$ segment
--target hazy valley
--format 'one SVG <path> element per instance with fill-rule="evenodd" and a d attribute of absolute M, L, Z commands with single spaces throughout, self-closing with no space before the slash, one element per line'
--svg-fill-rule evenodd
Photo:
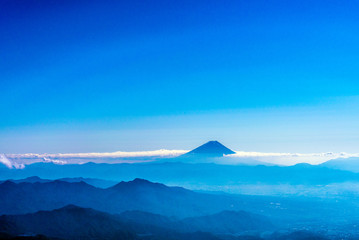
<path fill-rule="evenodd" d="M 300 164 L 292 166 L 261 165 L 255 162 L 251 164 L 226 165 L 210 162 L 214 159 L 219 160 L 226 154 L 231 154 L 230 150 L 217 142 L 210 142 L 190 152 L 175 158 L 168 158 L 148 163 L 119 163 L 115 164 L 99 163 L 72 164 L 34 163 L 20 169 L 1 167 L 0 172 L 4 179 L 0 184 L 0 196 L 1 231 L 9 236 L 30 235 L 43 235 L 50 238 L 69 239 L 238 239 L 356 239 L 359 235 L 356 227 L 359 220 L 359 209 L 357 188 L 359 181 L 359 173 L 331 168 L 325 164 L 319 165 Z"/>

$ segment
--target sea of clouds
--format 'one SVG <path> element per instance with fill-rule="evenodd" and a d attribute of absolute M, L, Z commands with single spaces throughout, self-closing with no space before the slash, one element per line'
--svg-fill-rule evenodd
<path fill-rule="evenodd" d="M 159 150 L 149 151 L 127 152 L 119 151 L 115 152 L 93 153 L 60 153 L 50 154 L 46 153 L 40 154 L 36 153 L 14 154 L 0 154 L 0 162 L 9 168 L 15 168 L 17 169 L 24 168 L 26 165 L 38 162 L 52 163 L 61 165 L 68 164 L 83 164 L 88 162 L 103 163 L 127 163 L 144 162 L 155 161 L 156 159 L 171 158 L 176 157 L 185 153 L 189 151 L 183 150 L 168 150 L 163 149 Z"/>
<path fill-rule="evenodd" d="M 149 151 L 127 152 L 119 151 L 115 152 L 93 153 L 62 153 L 50 154 L 46 153 L 40 154 L 35 153 L 17 154 L 0 154 L 0 163 L 11 169 L 23 169 L 26 165 L 38 162 L 52 163 L 61 165 L 66 164 L 83 164 L 88 162 L 103 163 L 130 163 L 162 161 L 164 160 L 173 161 L 172 159 L 185 153 L 189 150 L 172 150 L 160 149 L 162 150 Z M 323 153 L 274 153 L 252 152 L 236 151 L 236 154 L 227 155 L 214 161 L 217 163 L 226 164 L 238 164 L 247 163 L 258 164 L 262 163 L 269 164 L 290 166 L 300 163 L 319 164 L 332 159 L 343 159 L 353 157 L 359 157 L 359 154 L 341 153 L 335 153 L 331 152 Z M 174 159 L 176 161 L 178 161 L 178 159 Z"/>

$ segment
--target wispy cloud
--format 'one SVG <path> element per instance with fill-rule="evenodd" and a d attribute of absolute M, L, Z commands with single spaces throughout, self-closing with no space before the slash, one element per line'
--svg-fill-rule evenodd
<path fill-rule="evenodd" d="M 43 162 L 49 163 L 53 163 L 61 165 L 67 164 L 67 161 L 63 160 L 52 159 L 45 157 L 43 158 Z"/>
<path fill-rule="evenodd" d="M 16 161 L 13 161 L 7 158 L 4 154 L 0 154 L 0 163 L 4 164 L 7 167 L 11 169 L 14 168 L 18 169 L 22 169 L 26 166 L 25 165 L 21 163 L 17 163 Z"/>
<path fill-rule="evenodd" d="M 186 150 L 170 150 L 162 149 L 160 150 L 150 151 L 128 152 L 116 151 L 118 152 L 90 153 L 64 153 L 50 154 L 46 153 L 40 154 L 35 153 L 17 154 L 11 154 L 1 155 L 0 163 L 4 164 L 9 168 L 22 168 L 26 165 L 38 162 L 52 163 L 61 165 L 68 164 L 81 164 L 89 162 L 102 163 L 126 163 L 143 162 L 154 161 L 160 158 L 169 158 L 178 156 L 189 151 Z"/>
<path fill-rule="evenodd" d="M 162 149 L 158 150 L 150 151 L 126 152 L 119 151 L 115 152 L 93 153 L 68 153 L 46 154 L 48 153 L 40 154 L 33 153 L 21 154 L 7 154 L 8 157 L 13 158 L 110 158 L 145 157 L 171 157 L 178 156 L 189 151 L 186 150 L 171 150 Z"/>

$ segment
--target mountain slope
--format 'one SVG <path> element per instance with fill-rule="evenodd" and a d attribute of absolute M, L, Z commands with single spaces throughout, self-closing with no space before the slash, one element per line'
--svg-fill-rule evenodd
<path fill-rule="evenodd" d="M 56 181 L 44 183 L 16 183 L 9 181 L 0 184 L 0 214 L 18 214 L 35 212 L 39 210 L 50 210 L 62 207 L 69 204 L 74 204 L 79 206 L 93 208 L 97 210 L 113 213 L 118 213 L 129 210 L 137 210 L 151 212 L 168 216 L 184 217 L 209 214 L 230 208 L 233 204 L 233 200 L 229 198 L 225 201 L 220 197 L 214 195 L 198 193 L 178 187 L 168 187 L 162 184 L 154 183 L 141 179 L 136 179 L 129 182 L 122 182 L 112 187 L 105 189 L 97 188 L 83 182 L 77 182 L 71 183 L 60 181 Z"/>
<path fill-rule="evenodd" d="M 81 182 L 70 183 L 57 180 L 55 181 L 42 183 L 38 182 L 32 183 L 25 182 L 21 183 L 15 183 L 10 181 L 6 181 L 0 185 L 0 194 L 3 198 L 0 198 L 0 214 L 18 214 L 35 212 L 41 210 L 50 210 L 62 207 L 69 204 L 73 204 L 80 205 L 84 207 L 90 207 L 94 205 L 102 204 L 103 200 L 97 196 L 99 193 L 99 189 L 85 183 Z"/>
<path fill-rule="evenodd" d="M 126 230 L 126 226 L 115 218 L 108 214 L 103 213 L 90 209 L 81 208 L 71 205 L 52 211 L 42 211 L 32 214 L 8 216 L 4 215 L 0 217 L 0 231 L 8 233 L 12 235 L 25 235 L 38 234 L 65 239 L 136 239 L 134 234 Z"/>
<path fill-rule="evenodd" d="M 359 158 L 357 157 L 352 157 L 350 158 L 342 158 L 330 160 L 321 164 L 321 166 L 323 166 L 329 168 L 342 170 L 354 172 L 358 173 L 359 171 Z"/>
<path fill-rule="evenodd" d="M 18 179 L 36 175 L 44 179 L 82 176 L 85 178 L 91 178 L 104 179 L 114 181 L 131 180 L 135 178 L 141 178 L 156 182 L 169 183 L 185 187 L 193 185 L 196 186 L 201 182 L 201 186 L 226 186 L 234 184 L 281 184 L 304 185 L 312 185 L 336 183 L 352 181 L 359 181 L 359 174 L 348 171 L 333 169 L 323 166 L 301 165 L 285 167 L 275 166 L 268 166 L 224 165 L 209 163 L 200 163 L 194 164 L 191 158 L 191 163 L 172 162 L 177 160 L 172 158 L 171 162 L 153 163 L 119 164 L 97 164 L 91 163 L 80 165 L 57 165 L 49 163 L 38 163 L 29 165 L 24 169 L 14 169 L 0 168 L 0 175 L 3 179 L 10 178 L 14 178 Z"/>
<path fill-rule="evenodd" d="M 302 220 L 307 221 L 307 213 L 311 212 L 310 217 L 314 221 L 324 218 L 328 221 L 342 219 L 357 219 L 359 210 L 354 203 L 339 199 L 319 199 L 285 198 L 273 197 L 219 194 L 200 193 L 177 187 L 171 187 L 141 179 L 136 179 L 129 182 L 122 182 L 110 188 L 104 189 L 94 187 L 83 182 L 75 183 L 56 181 L 45 183 L 14 183 L 8 180 L 0 185 L 0 214 L 20 214 L 33 213 L 40 210 L 52 210 L 71 204 L 113 214 L 119 214 L 126 211 L 136 211 L 149 212 L 176 220 L 191 217 L 195 217 L 215 214 L 224 211 L 244 211 L 270 217 L 278 225 L 290 223 L 296 225 Z M 338 209 L 338 205 L 343 206 Z"/>
<path fill-rule="evenodd" d="M 146 236 L 144 239 L 219 239 L 208 233 L 237 234 L 247 230 L 264 230 L 251 225 L 253 221 L 257 221 L 257 225 L 263 222 L 263 218 L 243 212 L 223 212 L 218 214 L 196 218 L 185 219 L 181 221 L 172 220 L 163 216 L 142 212 L 126 212 L 119 215 L 112 215 L 94 210 L 89 208 L 83 208 L 72 205 L 69 205 L 62 208 L 51 211 L 40 211 L 32 214 L 18 215 L 6 215 L 0 216 L 0 231 L 14 236 L 19 235 L 42 235 L 64 239 L 142 239 L 140 236 Z"/>
<path fill-rule="evenodd" d="M 209 232 L 217 234 L 237 234 L 246 231 L 258 231 L 273 230 L 274 228 L 273 224 L 267 218 L 263 216 L 242 211 L 224 211 L 210 215 L 186 218 L 181 220 L 176 220 L 176 219 L 150 213 L 138 211 L 126 211 L 118 216 L 125 221 L 135 222 L 135 223 L 159 226 L 182 232 Z"/>
<path fill-rule="evenodd" d="M 105 180 L 92 178 L 87 178 L 77 177 L 75 178 L 63 178 L 57 179 L 57 180 L 67 182 L 84 182 L 95 187 L 106 188 L 110 187 L 116 184 L 116 182 L 112 181 Z M 15 179 L 17 180 L 12 179 L 6 180 L 16 183 L 34 183 L 38 182 L 39 183 L 46 183 L 51 182 L 56 180 L 45 179 L 43 179 L 37 176 L 31 176 L 23 179 Z M 0 181 L 0 183 L 6 182 L 4 181 Z"/>
<path fill-rule="evenodd" d="M 180 222 L 185 225 L 187 229 L 192 229 L 192 231 L 200 231 L 216 233 L 222 234 L 227 233 L 236 234 L 245 231 L 260 231 L 273 229 L 272 223 L 267 219 L 262 216 L 253 214 L 247 212 L 241 211 L 223 211 L 212 215 L 197 217 L 193 217 L 184 219 Z"/>
<path fill-rule="evenodd" d="M 223 155 L 234 154 L 235 152 L 226 147 L 217 141 L 210 141 L 202 145 L 183 155 L 181 156 L 188 156 L 186 157 L 193 156 L 191 157 L 197 156 L 218 157 L 222 157 Z"/>

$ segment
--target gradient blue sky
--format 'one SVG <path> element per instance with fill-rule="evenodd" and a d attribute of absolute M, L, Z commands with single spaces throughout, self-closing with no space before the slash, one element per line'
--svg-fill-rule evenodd
<path fill-rule="evenodd" d="M 359 1 L 127 1 L 104 0 L 97 1 L 10 0 L 0 2 L 0 89 L 0 152 L 9 153 L 40 152 L 73 152 L 153 150 L 162 148 L 177 149 L 190 149 L 208 140 L 216 139 L 236 150 L 282 152 L 320 152 L 333 151 L 359 152 L 359 30 Z"/>

